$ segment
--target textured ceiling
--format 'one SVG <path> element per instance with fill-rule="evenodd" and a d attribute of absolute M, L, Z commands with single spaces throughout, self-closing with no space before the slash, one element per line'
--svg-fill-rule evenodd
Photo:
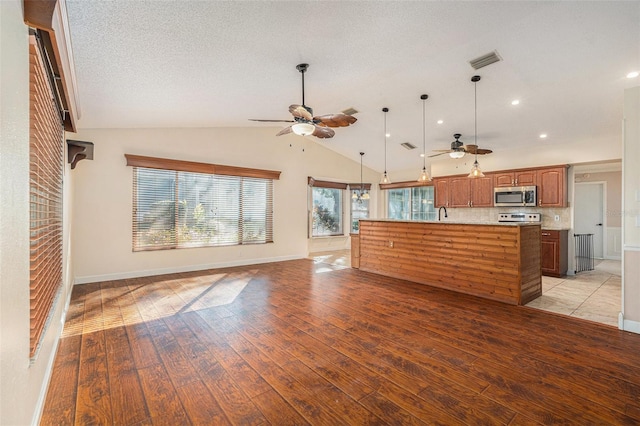
<path fill-rule="evenodd" d="M 498 154 L 521 145 L 550 150 L 556 143 L 618 143 L 621 139 L 623 89 L 640 84 L 640 78 L 626 79 L 627 72 L 640 69 L 640 2 L 491 2 L 292 1 L 129 1 L 66 0 L 80 101 L 79 128 L 158 127 L 238 127 L 273 126 L 276 134 L 279 125 L 250 122 L 248 118 L 289 119 L 288 105 L 301 102 L 301 80 L 295 65 L 304 62 L 311 64 L 305 76 L 306 102 L 318 116 L 354 107 L 359 122 L 348 128 L 336 129 L 336 137 L 319 142 L 357 161 L 359 151 L 366 151 L 365 164 L 382 172 L 384 162 L 383 107 L 388 107 L 387 123 L 389 132 L 388 171 L 415 167 L 423 146 L 421 94 L 427 93 L 426 151 L 448 148 L 454 133 L 462 133 L 465 143 L 474 143 L 474 89 L 470 79 L 476 73 L 483 77 L 477 85 L 478 144 Z M 475 72 L 467 61 L 497 49 L 503 60 Z M 411 152 L 399 146 L 408 141 L 419 147 Z M 513 98 L 521 101 L 517 107 L 510 105 Z M 453 161 L 442 155 L 434 161 Z M 541 142 L 540 132 L 550 135 Z"/>

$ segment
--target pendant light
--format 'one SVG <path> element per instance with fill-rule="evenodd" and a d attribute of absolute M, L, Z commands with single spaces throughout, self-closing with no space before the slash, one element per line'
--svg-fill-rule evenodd
<path fill-rule="evenodd" d="M 421 183 L 425 183 L 431 181 L 429 174 L 426 169 L 426 110 L 425 105 L 428 98 L 428 94 L 424 94 L 419 97 L 422 99 L 423 107 L 423 167 L 420 175 L 417 181 Z"/>
<path fill-rule="evenodd" d="M 474 127 L 475 137 L 474 141 L 475 145 L 475 160 L 472 168 L 467 178 L 479 178 L 485 176 L 481 170 L 477 158 L 478 143 L 477 140 L 477 83 L 482 78 L 477 75 L 471 78 L 471 80 L 474 84 Z"/>
<path fill-rule="evenodd" d="M 360 160 L 361 158 L 360 165 L 360 186 L 358 191 L 352 194 L 352 199 L 357 200 L 357 202 L 362 203 L 362 200 L 369 200 L 370 196 L 368 192 L 364 187 L 363 180 L 363 160 L 364 152 L 360 152 Z"/>
<path fill-rule="evenodd" d="M 388 176 L 387 173 L 387 162 L 386 164 L 387 156 L 387 112 L 390 110 L 386 107 L 383 107 L 382 110 L 384 114 L 384 173 L 380 183 L 383 184 L 387 184 L 391 183 L 391 181 Z"/>

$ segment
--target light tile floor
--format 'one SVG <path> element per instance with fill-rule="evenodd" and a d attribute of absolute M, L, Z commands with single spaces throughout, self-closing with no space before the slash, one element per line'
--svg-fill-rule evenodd
<path fill-rule="evenodd" d="M 596 261 L 595 270 L 581 272 L 575 275 L 562 278 L 558 278 L 543 276 L 542 281 L 543 295 L 525 306 L 614 326 L 618 326 L 618 314 L 621 308 L 621 261 L 607 260 Z M 350 267 L 350 250 L 340 250 L 336 251 L 312 253 L 308 256 L 317 264 L 331 265 L 331 269 Z M 324 272 L 325 268 L 317 268 L 316 272 Z"/>
<path fill-rule="evenodd" d="M 597 261 L 595 270 L 580 272 L 575 275 L 564 278 L 542 277 L 543 295 L 526 305 L 527 306 L 618 327 L 618 314 L 621 309 L 621 261 L 607 260 Z"/>

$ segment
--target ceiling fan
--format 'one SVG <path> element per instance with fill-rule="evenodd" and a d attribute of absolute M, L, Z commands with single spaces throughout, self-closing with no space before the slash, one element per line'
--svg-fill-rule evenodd
<path fill-rule="evenodd" d="M 477 145 L 465 145 L 463 142 L 459 141 L 461 134 L 454 134 L 455 141 L 451 142 L 451 148 L 448 150 L 434 150 L 437 154 L 432 155 L 428 156 L 429 158 L 438 156 L 446 154 L 449 154 L 451 158 L 461 158 L 467 153 L 476 155 L 482 155 L 492 153 L 492 150 L 479 148 Z"/>
<path fill-rule="evenodd" d="M 293 116 L 293 120 L 250 119 L 251 121 L 266 122 L 283 122 L 294 123 L 280 131 L 276 136 L 287 134 L 292 132 L 299 135 L 305 136 L 309 135 L 321 138 L 329 138 L 334 137 L 335 133 L 332 127 L 346 127 L 358 121 L 355 117 L 343 113 L 322 115 L 323 116 L 313 116 L 313 112 L 312 108 L 305 105 L 304 74 L 310 65 L 304 63 L 296 66 L 296 69 L 302 74 L 302 105 L 294 104 L 289 106 L 289 111 Z"/>

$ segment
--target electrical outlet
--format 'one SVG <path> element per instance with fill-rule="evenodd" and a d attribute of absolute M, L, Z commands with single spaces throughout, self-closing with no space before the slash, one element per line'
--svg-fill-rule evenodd
<path fill-rule="evenodd" d="M 389 243 L 389 247 L 392 248 L 394 247 L 394 242 L 390 240 Z"/>
<path fill-rule="evenodd" d="M 555 221 L 560 221 L 560 217 L 559 215 L 555 215 L 554 218 Z"/>

